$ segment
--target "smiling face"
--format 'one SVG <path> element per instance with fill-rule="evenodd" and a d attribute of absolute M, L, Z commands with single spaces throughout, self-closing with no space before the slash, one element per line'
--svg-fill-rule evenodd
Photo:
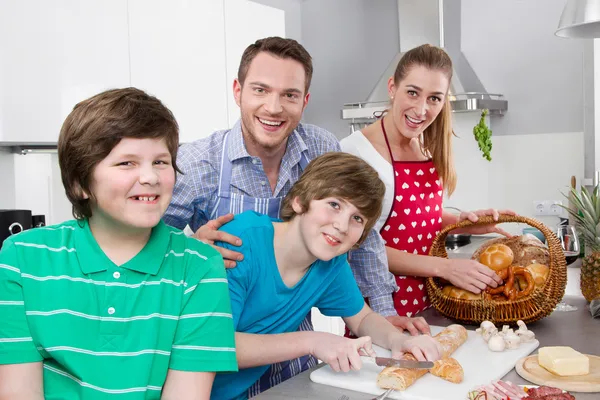
<path fill-rule="evenodd" d="M 171 155 L 164 139 L 142 139 L 124 138 L 112 150 L 94 169 L 92 174 L 91 191 L 92 192 L 90 225 L 114 227 L 118 229 L 137 230 L 150 229 L 157 225 L 170 202 L 175 181 L 175 173 L 171 161 Z M 89 198 L 85 193 L 84 197 Z"/>
<path fill-rule="evenodd" d="M 262 152 L 272 152 L 285 149 L 286 141 L 289 136 L 297 126 L 302 116 L 302 112 L 308 102 L 309 96 L 305 91 L 306 73 L 301 63 L 292 59 L 286 59 L 278 58 L 266 52 L 260 52 L 251 62 L 242 86 L 237 79 L 234 83 L 234 96 L 241 111 L 242 123 L 242 129 L 249 154 L 258 155 Z"/>
<path fill-rule="evenodd" d="M 443 71 L 429 69 L 423 66 L 417 65 L 409 69 L 404 79 L 396 83 L 392 77 L 388 82 L 388 90 L 393 103 L 389 114 L 396 129 L 401 135 L 408 139 L 419 137 L 431 123 L 435 120 L 442 110 L 449 87 L 449 79 Z"/>
<path fill-rule="evenodd" d="M 310 254 L 319 260 L 328 261 L 339 255 L 346 253 L 358 242 L 362 235 L 367 221 L 355 206 L 344 200 L 333 197 L 329 197 L 319 200 L 312 200 L 309 205 L 308 210 L 304 213 L 296 197 L 292 206 L 297 214 L 294 218 L 298 224 L 301 240 Z"/>

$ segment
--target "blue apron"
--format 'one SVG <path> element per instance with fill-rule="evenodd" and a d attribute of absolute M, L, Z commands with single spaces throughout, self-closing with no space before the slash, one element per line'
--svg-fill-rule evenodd
<path fill-rule="evenodd" d="M 229 213 L 238 214 L 250 210 L 267 215 L 272 218 L 279 218 L 280 209 L 283 197 L 257 198 L 241 194 L 231 193 L 232 164 L 227 155 L 227 150 L 230 136 L 228 131 L 223 141 L 222 156 L 217 197 L 217 201 L 210 215 L 210 220 Z M 318 361 L 312 356 L 308 355 L 300 358 L 271 365 L 265 373 L 249 390 L 249 396 L 255 395 L 292 377 L 316 365 Z M 310 312 L 300 326 L 298 331 L 313 331 Z M 303 152 L 299 162 L 302 171 L 310 163 Z"/>

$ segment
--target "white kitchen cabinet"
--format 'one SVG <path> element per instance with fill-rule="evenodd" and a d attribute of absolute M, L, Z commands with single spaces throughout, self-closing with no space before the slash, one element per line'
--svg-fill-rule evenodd
<path fill-rule="evenodd" d="M 167 105 L 174 114 L 180 126 L 180 142 L 188 142 L 210 135 L 213 131 L 227 128 L 227 84 L 225 70 L 225 45 L 223 0 L 198 1 L 178 0 L 129 0 L 131 84 L 156 96 Z"/>
<path fill-rule="evenodd" d="M 129 60 L 127 37 L 127 3 L 123 0 L 1 0 L 0 5 L 0 142 L 39 143 L 56 143 L 64 119 L 76 103 L 105 89 L 129 85 Z"/>
<path fill-rule="evenodd" d="M 245 0 L 225 0 L 225 27 L 227 87 L 228 126 L 232 126 L 240 117 L 240 112 L 233 95 L 233 82 L 237 75 L 240 60 L 245 48 L 260 38 L 275 36 L 285 37 L 285 14 L 282 10 Z"/>

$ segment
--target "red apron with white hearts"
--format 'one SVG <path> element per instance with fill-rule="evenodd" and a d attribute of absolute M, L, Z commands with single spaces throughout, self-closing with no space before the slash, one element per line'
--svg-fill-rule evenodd
<path fill-rule="evenodd" d="M 398 250 L 415 254 L 427 255 L 434 238 L 441 230 L 442 216 L 443 187 L 432 160 L 412 162 L 394 160 L 384 127 L 383 132 L 392 162 L 394 173 L 394 200 L 386 222 L 380 232 L 387 246 Z M 399 289 L 393 296 L 396 312 L 401 316 L 414 316 L 430 306 L 425 287 L 425 279 L 421 277 L 407 276 L 395 276 Z"/>

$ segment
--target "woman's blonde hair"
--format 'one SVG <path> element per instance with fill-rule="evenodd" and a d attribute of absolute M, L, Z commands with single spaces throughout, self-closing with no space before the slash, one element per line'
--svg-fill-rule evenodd
<path fill-rule="evenodd" d="M 299 179 L 292 187 L 283 200 L 280 212 L 280 218 L 285 221 L 293 219 L 297 214 L 292 206 L 293 200 L 297 197 L 303 213 L 308 211 L 310 202 L 314 200 L 319 200 L 329 197 L 334 197 L 345 200 L 354 205 L 366 219 L 363 233 L 356 245 L 361 244 L 365 239 L 381 214 L 383 198 L 385 193 L 385 186 L 375 169 L 359 157 L 343 152 L 329 152 L 314 159 L 309 164 Z"/>
<path fill-rule="evenodd" d="M 452 138 L 454 134 L 452 124 L 451 106 L 447 94 L 442 109 L 440 113 L 430 126 L 425 129 L 421 143 L 421 149 L 424 154 L 430 155 L 441 179 L 448 195 L 452 194 L 456 186 L 456 173 L 454 167 L 452 148 Z M 453 73 L 453 68 L 451 59 L 443 49 L 428 44 L 424 44 L 410 50 L 403 55 L 396 68 L 394 75 L 394 83 L 396 87 L 407 75 L 414 66 L 421 66 L 444 73 L 450 83 Z"/>

